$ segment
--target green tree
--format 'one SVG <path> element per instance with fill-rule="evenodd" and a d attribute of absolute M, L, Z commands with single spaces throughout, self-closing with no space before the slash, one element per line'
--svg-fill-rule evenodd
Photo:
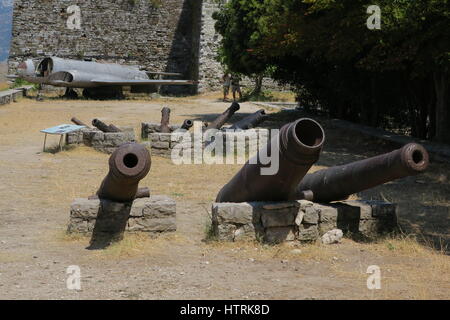
<path fill-rule="evenodd" d="M 259 57 L 254 54 L 254 48 L 259 46 L 261 35 L 258 26 L 258 20 L 264 11 L 264 0 L 250 0 L 246 1 L 232 1 L 224 5 L 220 11 L 214 13 L 213 17 L 216 21 L 215 27 L 218 32 L 223 36 L 221 46 L 219 50 L 219 57 L 222 64 L 226 66 L 229 71 L 242 74 L 251 77 L 255 79 L 255 88 L 254 93 L 258 95 L 261 91 L 263 77 L 268 71 L 268 65 L 263 57 Z"/>
<path fill-rule="evenodd" d="M 265 0 L 258 1 L 243 0 L 231 0 L 227 7 L 236 9 L 247 8 L 243 14 L 252 16 L 252 35 L 243 33 L 238 42 L 251 44 L 253 60 L 274 68 L 273 77 L 281 82 L 291 84 L 299 88 L 299 92 L 307 92 L 309 101 L 318 101 L 317 107 L 328 110 L 332 115 L 377 126 L 390 127 L 408 127 L 414 136 L 433 138 L 440 141 L 450 142 L 449 79 L 450 59 L 449 30 L 450 22 L 448 0 L 378 0 L 374 2 L 370 0 Z M 374 3 L 381 8 L 382 30 L 369 30 L 366 24 L 368 16 L 366 9 Z M 235 44 L 228 39 L 230 34 L 218 29 L 224 37 L 222 52 L 230 64 L 234 64 L 236 56 L 229 54 Z M 228 30 L 235 26 L 235 17 L 225 16 L 220 23 L 228 25 Z"/>

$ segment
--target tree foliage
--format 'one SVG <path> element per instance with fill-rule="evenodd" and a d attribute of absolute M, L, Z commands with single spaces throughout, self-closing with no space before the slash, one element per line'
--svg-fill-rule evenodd
<path fill-rule="evenodd" d="M 313 107 L 325 109 L 332 115 L 376 126 L 391 127 L 408 127 L 415 136 L 450 142 L 449 78 L 450 64 L 450 13 L 448 0 L 374 0 L 231 0 L 217 15 L 217 29 L 223 37 L 222 52 L 225 64 L 245 74 L 249 74 L 253 70 L 272 68 L 274 79 L 296 86 L 306 100 L 314 102 Z M 370 30 L 367 26 L 367 8 L 374 4 L 381 8 L 381 30 Z"/>

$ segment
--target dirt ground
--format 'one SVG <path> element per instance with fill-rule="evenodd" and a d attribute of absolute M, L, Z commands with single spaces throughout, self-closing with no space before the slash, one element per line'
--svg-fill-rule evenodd
<path fill-rule="evenodd" d="M 400 222 L 406 234 L 372 243 L 359 243 L 346 238 L 341 244 L 329 246 L 314 244 L 295 247 L 286 245 L 270 246 L 246 242 L 229 244 L 204 241 L 209 222 L 210 206 L 219 190 L 241 166 L 237 165 L 208 166 L 204 165 L 176 166 L 168 159 L 153 156 L 151 173 L 140 184 L 150 187 L 153 194 L 169 195 L 177 201 L 177 233 L 153 239 L 141 235 L 127 235 L 124 241 L 103 251 L 86 250 L 90 238 L 66 235 L 70 204 L 76 198 L 89 196 L 95 192 L 107 171 L 107 156 L 83 146 L 54 154 L 42 152 L 43 136 L 41 129 L 69 122 L 72 115 L 88 123 L 94 116 L 115 125 L 134 126 L 138 134 L 141 121 L 156 122 L 160 120 L 160 111 L 163 106 L 172 108 L 172 123 L 181 123 L 185 118 L 211 120 L 230 105 L 219 100 L 218 94 L 187 98 L 163 98 L 155 100 L 97 101 L 65 101 L 54 98 L 39 102 L 29 99 L 0 107 L 0 299 L 446 299 L 450 298 L 450 258 L 445 248 L 450 239 L 450 165 L 434 161 L 426 174 L 397 181 L 358 195 L 363 198 L 380 198 L 399 203 Z M 313 169 L 339 164 L 394 150 L 396 146 L 331 127 L 326 119 L 316 118 L 324 125 L 327 135 L 326 146 L 320 161 Z M 82 286 L 80 291 L 67 290 L 66 271 L 72 264 L 81 268 Z M 381 270 L 381 290 L 367 289 L 367 267 L 377 265 Z M 284 112 L 272 116 L 266 127 L 276 127 L 303 115 L 298 112 Z M 241 114 L 250 113 L 260 109 L 251 103 L 242 103 Z M 58 143 L 58 138 L 49 139 L 49 145 Z"/>

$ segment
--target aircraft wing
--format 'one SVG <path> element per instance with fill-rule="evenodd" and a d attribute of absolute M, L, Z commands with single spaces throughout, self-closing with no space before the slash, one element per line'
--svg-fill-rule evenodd
<path fill-rule="evenodd" d="M 91 82 L 99 85 L 112 86 L 127 86 L 148 85 L 192 85 L 196 84 L 196 82 L 191 80 L 108 80 L 94 79 L 89 82 Z"/>

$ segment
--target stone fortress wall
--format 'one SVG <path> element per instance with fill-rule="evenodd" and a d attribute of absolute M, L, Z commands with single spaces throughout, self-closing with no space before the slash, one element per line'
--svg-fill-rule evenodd
<path fill-rule="evenodd" d="M 37 59 L 50 55 L 54 55 L 65 58 L 84 59 L 92 58 L 102 61 L 139 65 L 147 68 L 151 71 L 183 73 L 183 79 L 199 80 L 198 88 L 178 87 L 169 89 L 179 93 L 190 93 L 203 92 L 220 89 L 221 65 L 215 60 L 219 37 L 214 28 L 213 12 L 218 8 L 217 0 L 119 0 L 115 1 L 101 0 L 14 0 L 14 6 L 12 40 L 9 61 L 9 71 L 14 72 L 20 62 L 28 58 Z"/>

